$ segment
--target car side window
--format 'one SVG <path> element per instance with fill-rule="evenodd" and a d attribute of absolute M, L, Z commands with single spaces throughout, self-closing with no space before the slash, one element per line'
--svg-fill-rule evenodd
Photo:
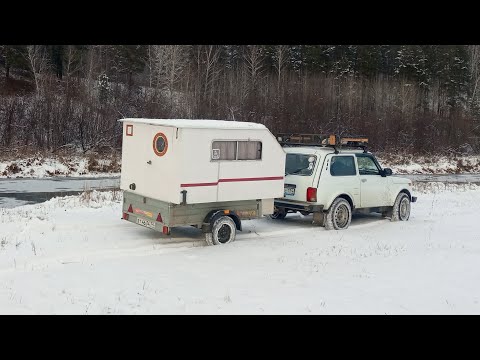
<path fill-rule="evenodd" d="M 356 169 L 354 160 L 353 156 L 332 156 L 330 166 L 330 174 L 333 176 L 349 176 L 356 175 Z"/>
<path fill-rule="evenodd" d="M 372 157 L 368 156 L 357 156 L 357 161 L 360 175 L 380 175 L 380 170 L 375 162 Z"/>

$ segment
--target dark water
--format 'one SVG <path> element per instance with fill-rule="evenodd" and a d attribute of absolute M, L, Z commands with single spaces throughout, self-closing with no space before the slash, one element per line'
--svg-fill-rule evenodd
<path fill-rule="evenodd" d="M 120 181 L 119 177 L 100 178 L 72 177 L 56 177 L 52 178 L 30 179 L 0 179 L 0 207 L 9 208 L 23 205 L 43 202 L 55 197 L 60 196 L 76 195 L 80 194 L 86 190 L 111 190 L 119 188 Z"/>

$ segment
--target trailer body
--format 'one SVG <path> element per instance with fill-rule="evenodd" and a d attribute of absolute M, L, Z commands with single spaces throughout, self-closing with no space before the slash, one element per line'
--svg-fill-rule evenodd
<path fill-rule="evenodd" d="M 277 140 L 264 125 L 255 123 L 213 120 L 159 119 L 122 119 L 123 126 L 122 167 L 120 187 L 124 192 L 123 219 L 169 234 L 171 227 L 190 225 L 202 228 L 206 233 L 212 229 L 213 214 L 227 216 L 235 221 L 236 229 L 241 230 L 241 220 L 256 218 L 273 213 L 274 199 L 283 195 L 284 182 L 285 153 Z"/>

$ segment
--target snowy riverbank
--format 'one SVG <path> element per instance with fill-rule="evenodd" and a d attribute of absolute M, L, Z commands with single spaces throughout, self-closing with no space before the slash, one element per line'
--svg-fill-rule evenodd
<path fill-rule="evenodd" d="M 97 155 L 81 156 L 57 156 L 53 157 L 35 156 L 27 157 L 20 159 L 12 159 L 0 161 L 0 178 L 38 178 L 63 176 L 76 177 L 91 177 L 120 176 L 121 161 L 119 155 L 101 156 Z"/>
<path fill-rule="evenodd" d="M 0 160 L 0 178 L 38 178 L 58 176 L 81 177 L 92 177 L 119 176 L 121 169 L 121 159 L 119 154 L 106 156 L 97 155 L 79 156 L 33 156 L 17 159 Z M 457 174 L 480 173 L 480 156 L 470 156 L 452 157 L 441 156 L 435 157 L 396 155 L 379 154 L 378 158 L 382 166 L 391 168 L 395 174 Z"/>

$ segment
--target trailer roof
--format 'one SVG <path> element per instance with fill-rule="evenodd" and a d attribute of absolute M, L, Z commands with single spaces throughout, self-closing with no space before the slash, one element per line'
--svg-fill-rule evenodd
<path fill-rule="evenodd" d="M 136 118 L 124 118 L 117 121 L 123 122 L 140 123 L 155 125 L 169 126 L 181 128 L 197 128 L 220 129 L 267 129 L 263 124 L 248 122 L 234 121 L 218 120 L 196 119 L 158 119 Z"/>

